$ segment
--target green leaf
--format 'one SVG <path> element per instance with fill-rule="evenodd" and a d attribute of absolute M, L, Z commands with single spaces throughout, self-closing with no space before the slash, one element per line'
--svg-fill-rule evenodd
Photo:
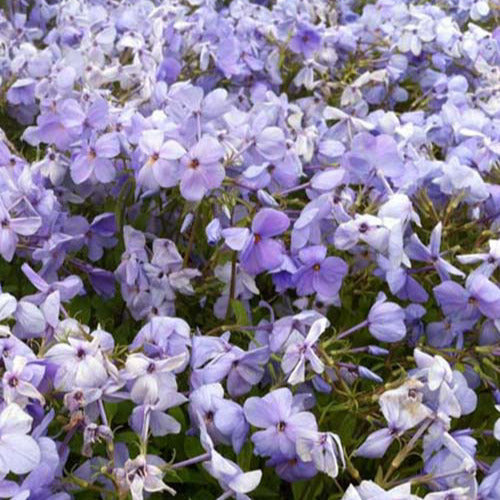
<path fill-rule="evenodd" d="M 251 469 L 252 452 L 252 446 L 250 442 L 246 442 L 238 456 L 238 463 L 243 470 L 247 471 Z"/>
<path fill-rule="evenodd" d="M 231 308 L 234 314 L 236 320 L 236 324 L 244 326 L 248 325 L 248 319 L 246 311 L 244 306 L 242 302 L 238 300 L 233 299 L 232 301 L 231 299 Z"/>
<path fill-rule="evenodd" d="M 184 451 L 187 458 L 192 458 L 204 453 L 204 451 L 200 443 L 199 439 L 192 436 L 186 436 L 184 440 Z"/>

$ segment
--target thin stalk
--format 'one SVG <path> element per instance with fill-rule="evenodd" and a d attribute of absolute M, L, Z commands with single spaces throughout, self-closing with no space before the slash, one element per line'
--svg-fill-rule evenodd
<path fill-rule="evenodd" d="M 295 186 L 277 193 L 277 196 L 284 196 L 290 194 L 294 192 L 300 191 L 309 187 L 310 187 L 311 182 L 307 182 L 297 186 Z"/>
<path fill-rule="evenodd" d="M 432 419 L 426 419 L 420 427 L 415 433 L 410 440 L 398 453 L 391 463 L 390 467 L 385 475 L 383 480 L 383 484 L 386 485 L 390 477 L 400 466 L 417 443 L 417 442 L 427 429 L 432 422 Z"/>
<path fill-rule="evenodd" d="M 323 345 L 323 347 L 326 347 L 333 342 L 345 338 L 355 332 L 364 328 L 369 325 L 367 320 L 366 320 L 362 322 L 341 333 L 335 337 L 333 337 L 326 341 Z"/>
<path fill-rule="evenodd" d="M 101 419 L 103 424 L 108 427 L 109 427 L 109 425 L 103 402 L 100 398 L 98 401 L 98 405 Z"/>
<path fill-rule="evenodd" d="M 233 495 L 233 492 L 229 490 L 229 491 L 224 492 L 223 494 L 219 496 L 216 500 L 225 500 L 229 498 Z"/>
<path fill-rule="evenodd" d="M 226 320 L 229 319 L 231 310 L 231 301 L 235 298 L 236 280 L 237 255 L 237 252 L 235 251 L 232 256 L 231 265 L 231 277 L 229 295 L 228 299 L 228 303 L 226 313 Z"/>
<path fill-rule="evenodd" d="M 197 219 L 198 212 L 196 211 L 192 222 L 191 231 L 186 252 L 184 256 L 183 263 L 183 267 L 187 267 L 194 242 L 195 234 Z"/>
<path fill-rule="evenodd" d="M 208 452 L 201 455 L 176 463 L 169 468 L 175 470 L 179 469 L 192 465 L 196 464 L 200 462 L 205 461 L 210 459 L 210 453 Z"/>

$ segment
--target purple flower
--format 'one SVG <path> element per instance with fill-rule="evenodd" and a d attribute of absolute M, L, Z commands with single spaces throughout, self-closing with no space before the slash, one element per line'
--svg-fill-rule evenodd
<path fill-rule="evenodd" d="M 97 338 L 91 342 L 69 337 L 66 343 L 60 343 L 55 345 L 48 350 L 46 354 L 46 358 L 57 366 L 57 370 L 54 380 L 54 384 L 57 389 L 64 391 L 72 390 L 75 386 L 80 387 L 100 387 L 106 382 L 108 375 L 105 365 L 104 358 L 99 349 L 99 342 Z"/>
<path fill-rule="evenodd" d="M 354 179 L 361 182 L 370 184 L 377 180 L 376 173 L 379 170 L 388 178 L 397 184 L 399 179 L 403 177 L 405 173 L 404 164 L 399 154 L 396 142 L 392 136 L 386 134 L 382 134 L 375 136 L 367 132 L 363 132 L 356 135 L 352 141 L 351 151 L 348 151 L 343 157 L 342 165 Z"/>
<path fill-rule="evenodd" d="M 74 240 L 65 242 L 69 246 L 86 244 L 88 248 L 88 256 L 90 260 L 96 261 L 102 258 L 104 248 L 111 248 L 115 246 L 117 241 L 114 237 L 116 230 L 116 221 L 115 214 L 105 212 L 95 217 L 90 225 L 84 217 L 76 216 L 69 219 L 67 223 L 66 232 L 75 236 Z M 58 253 L 63 253 L 60 249 Z"/>
<path fill-rule="evenodd" d="M 380 218 L 370 215 L 356 215 L 353 220 L 340 224 L 335 232 L 334 242 L 336 247 L 341 250 L 347 250 L 353 248 L 360 240 L 380 252 L 385 252 L 388 248 L 390 233 L 389 229 L 385 226 Z"/>
<path fill-rule="evenodd" d="M 32 254 L 33 260 L 40 261 L 42 264 L 39 274 L 47 281 L 56 281 L 58 272 L 67 256 L 69 250 L 78 250 L 81 246 L 81 241 L 74 237 L 67 234 L 60 233 L 56 233 L 51 235 L 48 239 L 44 241 L 40 248 L 35 249 Z M 76 221 L 84 219 L 77 216 L 74 218 L 69 218 L 70 221 L 76 218 Z M 78 229 L 78 224 L 76 224 L 74 229 Z"/>
<path fill-rule="evenodd" d="M 125 251 L 122 256 L 122 260 L 115 273 L 122 282 L 122 288 L 125 288 L 124 285 L 132 286 L 137 284 L 142 285 L 142 282 L 146 280 L 142 266 L 144 262 L 148 262 L 148 256 L 145 247 L 146 242 L 144 234 L 130 226 L 124 226 L 123 235 L 125 247 Z M 122 292 L 126 301 L 127 299 L 127 294 Z"/>
<path fill-rule="evenodd" d="M 165 140 L 163 131 L 154 129 L 156 130 L 147 130 L 143 132 L 139 141 L 139 145 L 140 151 L 144 159 L 144 163 L 138 173 L 138 183 L 149 189 L 155 189 L 158 185 L 162 187 L 171 187 L 176 185 L 178 181 L 177 164 L 177 160 L 183 156 L 186 152 L 182 145 L 174 140 Z"/>
<path fill-rule="evenodd" d="M 500 496 L 500 459 L 497 458 L 490 467 L 489 471 L 480 484 L 478 490 L 478 500 L 493 500 Z"/>
<path fill-rule="evenodd" d="M 49 296 L 54 292 L 58 292 L 59 298 L 62 302 L 66 302 L 70 300 L 83 290 L 83 283 L 79 277 L 75 275 L 71 275 L 60 281 L 56 281 L 49 284 L 38 274 L 30 267 L 28 263 L 24 263 L 21 268 L 23 272 L 29 280 L 38 291 L 38 292 L 31 296 L 29 296 L 29 299 L 36 304 L 40 304 L 48 299 Z"/>
<path fill-rule="evenodd" d="M 123 468 L 115 469 L 116 480 L 124 493 L 130 491 L 133 500 L 143 500 L 143 491 L 152 493 L 155 492 L 166 491 L 172 495 L 175 495 L 175 491 L 164 483 L 162 479 L 163 474 L 160 466 L 164 464 L 162 460 L 155 457 L 139 455 L 134 460 L 128 459 Z"/>
<path fill-rule="evenodd" d="M 153 318 L 141 328 L 134 339 L 129 346 L 129 350 L 134 350 L 143 347 L 146 355 L 155 358 L 155 357 L 164 358 L 185 354 L 187 363 L 189 359 L 188 354 L 188 348 L 191 344 L 190 335 L 190 327 L 185 321 L 179 318 L 174 318 L 158 316 Z M 181 365 L 174 372 L 182 371 L 186 365 Z"/>
<path fill-rule="evenodd" d="M 37 119 L 37 125 L 34 129 L 30 127 L 24 133 L 25 139 L 32 144 L 37 144 L 41 142 L 50 144 L 54 144 L 60 149 L 66 149 L 82 132 L 84 122 L 86 117 L 78 102 L 74 99 L 66 99 L 62 100 L 58 100 L 53 110 L 40 114 Z"/>
<path fill-rule="evenodd" d="M 421 318 L 427 313 L 424 307 L 418 304 L 409 304 L 405 309 L 405 322 L 407 327 L 408 333 L 408 339 L 411 345 L 415 346 L 422 335 L 423 335 L 425 326 L 423 321 Z"/>
<path fill-rule="evenodd" d="M 220 186 L 225 176 L 225 171 L 222 161 L 224 154 L 224 149 L 218 141 L 212 136 L 204 135 L 180 160 L 181 167 L 180 174 L 180 188 L 182 196 L 190 201 L 200 201 L 209 189 L 214 189 Z"/>
<path fill-rule="evenodd" d="M 113 439 L 113 434 L 111 430 L 108 426 L 104 425 L 98 425 L 94 423 L 88 423 L 85 427 L 83 434 L 83 443 L 81 452 L 83 456 L 91 457 L 93 453 L 93 445 L 102 441 L 106 441 L 108 445 L 112 443 Z"/>
<path fill-rule="evenodd" d="M 476 271 L 483 273 L 486 277 L 490 277 L 500 264 L 500 240 L 489 240 L 489 253 L 482 253 L 463 255 L 456 257 L 462 264 L 469 264 L 479 262 L 483 263 L 478 267 Z"/>
<path fill-rule="evenodd" d="M 35 440 L 28 434 L 31 430 L 33 418 L 26 413 L 15 403 L 11 403 L 3 408 L 0 414 L 0 474 L 4 476 L 11 472 L 15 474 L 24 474 L 30 472 L 38 466 L 41 458 L 41 454 L 39 446 Z"/>
<path fill-rule="evenodd" d="M 417 365 L 417 369 L 410 371 L 411 376 L 420 380 L 425 383 L 425 404 L 438 414 L 456 418 L 473 412 L 477 404 L 477 396 L 473 390 L 468 387 L 468 383 L 463 374 L 456 370 L 452 370 L 449 364 L 443 357 L 438 355 L 432 356 L 423 352 L 418 349 L 414 349 L 414 357 Z"/>
<path fill-rule="evenodd" d="M 0 293 L 0 321 L 10 317 L 15 313 L 17 306 L 17 302 L 14 296 L 8 293 Z"/>
<path fill-rule="evenodd" d="M 222 231 L 222 235 L 225 239 L 227 245 L 234 250 L 240 251 L 240 259 L 242 268 L 250 274 L 254 275 L 277 268 L 282 262 L 284 258 L 284 251 L 283 244 L 279 241 L 274 240 L 273 237 L 281 234 L 289 228 L 290 221 L 287 215 L 277 210 L 270 208 L 263 208 L 255 216 L 252 222 L 251 231 L 246 228 L 233 227 Z"/>
<path fill-rule="evenodd" d="M 455 487 L 465 488 L 464 498 L 477 498 L 476 465 L 474 459 L 477 443 L 475 439 L 470 436 L 470 431 L 466 430 L 449 433 L 432 427 L 424 440 L 423 458 L 424 462 L 424 472 L 436 475 L 436 485 L 439 489 L 443 490 Z"/>
<path fill-rule="evenodd" d="M 219 218 L 215 218 L 205 227 L 205 233 L 207 237 L 207 240 L 210 245 L 215 245 L 220 240 L 221 236 L 221 224 Z"/>
<path fill-rule="evenodd" d="M 322 222 L 329 214 L 333 204 L 328 195 L 322 195 L 308 203 L 303 209 L 294 224 L 291 237 L 291 246 L 293 253 L 301 249 L 309 242 L 315 244 L 321 243 L 321 236 Z"/>
<path fill-rule="evenodd" d="M 302 265 L 294 276 L 294 281 L 296 284 L 297 294 L 300 296 L 317 293 L 320 300 L 326 301 L 331 300 L 337 296 L 342 284 L 342 281 L 348 270 L 347 264 L 341 259 L 337 257 L 326 257 L 327 250 L 325 246 L 320 245 L 304 248 L 299 251 L 298 257 Z"/>
<path fill-rule="evenodd" d="M 391 292 L 399 298 L 403 300 L 409 300 L 415 302 L 426 302 L 428 299 L 428 294 L 426 291 L 418 281 L 411 276 L 411 269 L 406 268 L 405 266 L 395 267 L 391 264 L 390 260 L 379 254 L 377 257 L 377 262 L 379 265 L 382 272 L 385 272 L 385 278 Z M 374 272 L 378 274 L 378 270 Z"/>
<path fill-rule="evenodd" d="M 383 456 L 394 440 L 408 430 L 420 424 L 426 419 L 432 417 L 432 410 L 423 404 L 424 390 L 424 384 L 415 379 L 409 379 L 406 383 L 396 389 L 387 391 L 382 394 L 379 399 L 379 404 L 382 412 L 388 424 L 388 428 L 383 428 L 370 434 L 364 442 L 356 451 L 356 455 L 369 458 L 378 458 Z"/>
<path fill-rule="evenodd" d="M 311 57 L 321 46 L 321 36 L 315 26 L 302 22 L 298 22 L 296 34 L 292 37 L 289 43 L 289 48 L 294 52 L 298 54 L 302 54 L 307 58 Z"/>
<path fill-rule="evenodd" d="M 478 314 L 482 314 L 492 319 L 500 319 L 500 288 L 489 280 L 487 277 L 480 273 L 472 273 L 467 279 L 465 288 L 458 284 L 452 281 L 446 281 L 435 287 L 433 291 L 438 302 L 445 314 L 450 315 L 456 314 L 460 318 L 465 319 L 476 318 Z"/>
<path fill-rule="evenodd" d="M 16 248 L 19 241 L 19 236 L 30 236 L 35 234 L 41 226 L 42 222 L 41 218 L 37 215 L 12 217 L 0 197 L 0 254 L 6 261 L 10 262 L 15 254 Z"/>
<path fill-rule="evenodd" d="M 380 341 L 387 342 L 396 342 L 402 340 L 406 334 L 406 327 L 404 322 L 405 316 L 404 310 L 398 305 L 392 302 L 387 302 L 385 294 L 381 293 L 372 307 L 368 315 L 368 328 L 371 334 Z"/>
<path fill-rule="evenodd" d="M 177 420 L 164 412 L 168 409 L 179 405 L 187 401 L 187 398 L 174 390 L 164 387 L 157 400 L 135 406 L 130 417 L 129 422 L 132 429 L 143 437 L 148 428 L 153 436 L 164 436 L 168 434 L 177 434 L 181 431 L 181 426 Z"/>
<path fill-rule="evenodd" d="M 429 344 L 439 348 L 451 346 L 456 338 L 456 347 L 461 348 L 464 344 L 464 333 L 473 329 L 473 328 L 476 323 L 476 319 L 466 319 L 464 320 L 447 318 L 442 321 L 428 323 L 426 332 Z"/>
<path fill-rule="evenodd" d="M 76 184 L 80 184 L 88 180 L 94 175 L 98 182 L 106 183 L 110 182 L 114 179 L 116 172 L 112 158 L 116 157 L 120 151 L 120 144 L 116 133 L 107 133 L 98 138 L 94 136 L 87 142 L 83 143 L 81 150 L 74 158 L 71 164 L 70 171 L 72 179 Z"/>
<path fill-rule="evenodd" d="M 321 319 L 322 315 L 318 312 L 314 310 L 305 310 L 300 313 L 293 316 L 285 316 L 275 321 L 272 327 L 272 331 L 269 337 L 269 345 L 272 352 L 276 352 L 280 350 L 291 334 L 294 330 L 298 330 L 304 337 L 308 334 L 306 332 L 316 320 Z"/>
<path fill-rule="evenodd" d="M 186 126 L 194 126 L 198 134 L 204 121 L 208 122 L 217 118 L 227 112 L 230 108 L 228 98 L 228 92 L 222 88 L 218 88 L 204 95 L 203 88 L 184 83 L 176 88 L 173 94 L 175 101 L 175 106 L 180 103 L 187 111 L 190 118 Z"/>
<path fill-rule="evenodd" d="M 324 365 L 315 351 L 315 345 L 321 335 L 329 325 L 329 321 L 325 318 L 321 318 L 313 323 L 305 339 L 297 330 L 293 330 L 285 345 L 285 352 L 283 356 L 281 366 L 285 374 L 289 375 L 287 382 L 292 386 L 305 381 L 305 367 L 307 360 L 315 373 L 320 374 L 324 371 Z"/>
<path fill-rule="evenodd" d="M 181 63 L 176 59 L 172 57 L 166 57 L 158 67 L 157 78 L 158 80 L 162 80 L 170 84 L 175 83 L 182 69 Z"/>
<path fill-rule="evenodd" d="M 34 103 L 35 97 L 35 91 L 36 81 L 31 78 L 22 78 L 17 80 L 12 84 L 7 92 L 6 96 L 9 103 L 14 105 L 18 105 L 22 104 L 27 106 Z"/>
<path fill-rule="evenodd" d="M 425 247 L 416 234 L 412 235 L 409 244 L 406 249 L 407 255 L 412 259 L 429 263 L 436 268 L 436 270 L 443 281 L 450 279 L 450 274 L 462 277 L 466 277 L 464 273 L 446 261 L 441 256 L 440 248 L 441 242 L 442 226 L 441 222 L 436 225 L 431 234 L 429 246 Z"/>
<path fill-rule="evenodd" d="M 345 467 L 344 456 L 340 439 L 337 435 L 329 432 L 324 433 L 320 432 L 305 432 L 297 439 L 297 453 L 303 462 L 313 462 L 315 466 L 318 470 L 327 474 L 333 478 L 337 478 L 339 471 L 338 460 Z"/>
<path fill-rule="evenodd" d="M 274 466 L 277 474 L 280 478 L 286 481 L 291 482 L 310 479 L 317 474 L 317 470 L 314 461 L 304 461 L 297 455 L 291 458 L 285 455 L 278 453 L 271 457 L 266 463 L 267 466 Z"/>
<path fill-rule="evenodd" d="M 246 440 L 249 428 L 249 425 L 245 417 L 243 408 L 238 404 L 230 400 L 222 399 L 215 397 L 214 404 L 215 412 L 213 417 L 215 426 L 220 433 L 232 446 L 236 454 L 240 452 Z"/>
<path fill-rule="evenodd" d="M 45 369 L 42 365 L 31 362 L 26 358 L 21 356 L 16 356 L 13 360 L 9 358 L 5 360 L 6 370 L 2 379 L 4 400 L 8 403 L 15 402 L 23 406 L 27 405 L 30 400 L 38 400 L 43 406 L 45 402 L 44 398 L 37 388 L 42 380 L 44 375 Z"/>
<path fill-rule="evenodd" d="M 192 365 L 194 369 L 192 377 L 192 381 L 195 385 L 220 382 L 227 376 L 227 387 L 229 394 L 233 397 L 238 397 L 250 391 L 253 386 L 260 382 L 264 374 L 263 366 L 269 358 L 269 352 L 267 347 L 262 347 L 246 351 L 236 346 L 232 346 L 228 341 L 228 336 L 224 336 L 218 339 L 214 339 L 203 337 L 193 337 L 193 348 Z"/>
<path fill-rule="evenodd" d="M 489 194 L 486 184 L 478 172 L 474 169 L 462 164 L 458 158 L 452 157 L 449 161 L 444 164 L 442 168 L 442 176 L 437 178 L 433 181 L 440 189 L 443 193 L 452 196 L 456 196 L 465 192 L 465 201 L 472 204 L 484 201 L 488 198 Z"/>
<path fill-rule="evenodd" d="M 250 424 L 264 430 L 256 432 L 252 435 L 252 441 L 255 446 L 255 453 L 261 456 L 276 456 L 280 455 L 292 459 L 296 453 L 295 448 L 298 437 L 305 431 L 317 431 L 316 419 L 312 413 L 302 411 L 302 407 L 288 388 L 282 388 L 273 391 L 262 398 L 254 397 L 247 399 L 244 405 L 245 416 Z"/>
<path fill-rule="evenodd" d="M 219 484 L 226 492 L 234 494 L 236 498 L 243 500 L 250 498 L 246 494 L 255 489 L 259 484 L 263 473 L 259 470 L 247 472 L 243 472 L 241 468 L 233 462 L 225 458 L 216 451 L 212 449 L 210 460 L 203 463 L 205 469 L 209 472 L 211 476 L 218 480 Z"/>
<path fill-rule="evenodd" d="M 25 495 L 28 489 L 30 496 L 37 500 L 44 498 L 49 498 L 52 500 L 61 500 L 54 497 L 57 493 L 53 496 L 51 489 L 55 478 L 58 473 L 61 461 L 55 441 L 48 437 L 44 436 L 46 428 L 52 419 L 54 414 L 53 412 L 49 412 L 39 425 L 33 430 L 32 437 L 36 440 L 41 452 L 41 457 L 40 462 L 37 467 L 30 472 L 24 479 L 20 487 Z"/>
<path fill-rule="evenodd" d="M 219 429 L 214 420 L 219 404 L 224 400 L 224 389 L 219 383 L 203 385 L 192 391 L 189 398 L 189 412 L 192 422 L 197 424 L 201 431 L 205 430 L 213 441 L 231 444 L 228 434 Z M 230 427 L 234 429 L 223 428 L 225 431 L 229 430 L 233 431 L 237 424 L 238 416 L 231 412 L 229 415 L 230 418 L 236 416 L 236 421 L 228 422 Z"/>
<path fill-rule="evenodd" d="M 152 359 L 140 353 L 135 353 L 128 356 L 126 360 L 124 378 L 131 381 L 130 397 L 136 403 L 156 404 L 161 393 L 167 391 L 177 391 L 176 379 L 172 372 L 181 366 L 185 366 L 186 362 L 186 352 L 181 354 L 163 359 Z"/>
<path fill-rule="evenodd" d="M 342 500 L 404 500 L 420 500 L 420 497 L 411 494 L 411 483 L 409 482 L 396 486 L 387 491 L 372 481 L 363 480 L 359 486 L 355 487 L 351 484 L 342 498 Z"/>

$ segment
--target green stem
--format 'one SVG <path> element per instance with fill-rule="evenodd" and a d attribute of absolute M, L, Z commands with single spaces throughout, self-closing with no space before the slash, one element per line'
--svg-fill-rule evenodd
<path fill-rule="evenodd" d="M 234 300 L 236 281 L 236 276 L 237 256 L 237 252 L 234 252 L 232 257 L 231 266 L 231 277 L 229 295 L 228 299 L 228 303 L 226 313 L 226 320 L 228 320 L 230 316 L 231 310 L 231 301 Z"/>

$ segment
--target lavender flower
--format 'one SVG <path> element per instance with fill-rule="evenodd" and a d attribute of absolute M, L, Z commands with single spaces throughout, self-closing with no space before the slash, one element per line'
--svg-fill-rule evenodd
<path fill-rule="evenodd" d="M 84 144 L 79 152 L 75 157 L 72 162 L 70 170 L 72 179 L 77 185 L 87 181 L 93 174 L 99 182 L 106 183 L 112 181 L 115 176 L 115 169 L 112 159 L 118 155 L 120 150 L 120 145 L 118 139 L 115 134 L 110 133 L 102 135 L 98 138 L 92 137 L 88 144 Z"/>
<path fill-rule="evenodd" d="M 217 140 L 211 136 L 205 135 L 181 158 L 180 187 L 181 193 L 188 201 L 198 201 L 202 199 L 208 190 L 214 189 L 220 186 L 225 176 L 225 172 L 222 162 L 224 154 L 224 150 Z"/>
<path fill-rule="evenodd" d="M 342 280 L 347 273 L 347 266 L 343 260 L 337 257 L 326 257 L 326 248 L 323 246 L 312 246 L 300 250 L 298 257 L 302 264 L 294 276 L 298 296 L 309 295 L 316 292 L 321 300 L 330 300 L 338 294 L 342 284 Z"/>
<path fill-rule="evenodd" d="M 0 473 L 4 476 L 11 472 L 15 474 L 25 474 L 36 468 L 41 459 L 41 454 L 39 446 L 35 440 L 29 435 L 32 426 L 33 418 L 26 413 L 15 403 L 11 403 L 4 407 L 0 414 L 0 434 L 1 438 L 0 451 L 1 462 Z"/>
<path fill-rule="evenodd" d="M 272 457 L 280 454 L 291 459 L 295 456 L 296 441 L 303 431 L 317 431 L 317 425 L 313 414 L 302 411 L 297 400 L 287 388 L 282 388 L 271 392 L 262 398 L 254 397 L 247 399 L 244 406 L 245 416 L 251 425 L 264 429 L 253 434 L 252 439 L 258 455 Z"/>
<path fill-rule="evenodd" d="M 234 250 L 241 251 L 240 256 L 242 268 L 250 274 L 259 274 L 260 272 L 272 270 L 279 266 L 282 262 L 284 258 L 284 248 L 280 241 L 274 240 L 273 237 L 281 234 L 287 230 L 290 223 L 289 218 L 283 213 L 271 208 L 264 208 L 257 213 L 252 222 L 251 231 L 245 228 L 231 228 L 223 230 L 222 235 L 225 239 L 227 245 Z"/>
<path fill-rule="evenodd" d="M 306 361 L 308 361 L 311 367 L 315 373 L 321 374 L 325 366 L 315 351 L 315 345 L 320 336 L 329 325 L 328 319 L 322 318 L 313 323 L 305 339 L 298 331 L 294 330 L 288 339 L 285 345 L 285 352 L 283 357 L 281 366 L 285 374 L 289 375 L 287 380 L 289 384 L 293 385 L 304 382 Z"/>

